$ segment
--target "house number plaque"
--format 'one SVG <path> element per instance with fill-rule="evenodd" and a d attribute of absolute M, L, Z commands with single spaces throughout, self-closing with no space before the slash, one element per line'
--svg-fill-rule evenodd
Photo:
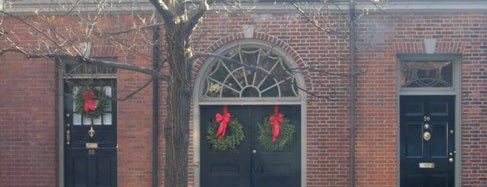
<path fill-rule="evenodd" d="M 98 147 L 98 143 L 86 143 L 86 148 L 89 149 L 97 149 Z"/>
<path fill-rule="evenodd" d="M 435 163 L 419 163 L 419 168 L 421 168 L 430 169 L 435 168 Z"/>

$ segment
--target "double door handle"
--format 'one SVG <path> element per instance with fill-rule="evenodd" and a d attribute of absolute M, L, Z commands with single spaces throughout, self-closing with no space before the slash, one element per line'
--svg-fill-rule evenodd
<path fill-rule="evenodd" d="M 253 173 L 256 174 L 260 173 L 261 169 L 260 163 L 259 159 L 254 159 Z"/>
<path fill-rule="evenodd" d="M 70 145 L 71 136 L 71 132 L 68 128 L 66 131 L 66 145 L 70 146 L 68 145 Z"/>
<path fill-rule="evenodd" d="M 260 159 L 258 158 L 257 151 L 258 150 L 254 149 L 252 151 L 253 160 L 252 158 L 253 162 L 253 173 L 256 174 L 260 173 L 261 169 Z"/>

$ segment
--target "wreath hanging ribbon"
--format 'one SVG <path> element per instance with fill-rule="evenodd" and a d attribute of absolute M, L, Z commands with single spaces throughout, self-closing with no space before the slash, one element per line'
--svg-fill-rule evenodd
<path fill-rule="evenodd" d="M 84 112 L 95 111 L 95 103 L 94 99 L 95 95 L 93 91 L 94 90 L 89 90 L 82 92 L 82 98 L 84 101 L 83 108 Z"/>
<path fill-rule="evenodd" d="M 217 131 L 215 135 L 216 138 L 222 138 L 225 134 L 228 123 L 230 120 L 231 115 L 232 114 L 228 113 L 228 107 L 226 106 L 223 107 L 223 112 L 222 114 L 218 113 L 215 116 L 216 123 L 217 122 L 219 122 L 219 126 Z"/>
<path fill-rule="evenodd" d="M 223 112 L 215 114 L 214 119 L 208 124 L 207 131 L 207 141 L 215 151 L 230 151 L 235 149 L 238 147 L 245 137 L 242 125 L 241 125 L 236 118 L 232 118 L 232 115 L 228 111 L 228 106 L 223 106 Z"/>
<path fill-rule="evenodd" d="M 83 117 L 94 119 L 101 117 L 105 113 L 105 109 L 109 106 L 109 97 L 105 93 L 104 88 L 87 87 L 89 88 L 80 88 L 75 95 L 75 112 L 83 115 Z"/>
<path fill-rule="evenodd" d="M 280 151 L 284 151 L 291 147 L 294 141 L 295 126 L 288 118 L 283 115 L 285 114 L 280 113 L 277 104 L 274 108 L 274 112 L 264 118 L 262 122 L 258 124 L 259 130 L 259 134 L 258 139 L 261 146 L 265 151 L 269 151 L 273 152 Z"/>
<path fill-rule="evenodd" d="M 283 114 L 281 113 L 279 113 L 279 109 L 277 105 L 275 105 L 274 108 L 274 113 L 273 115 L 269 117 L 269 121 L 271 125 L 272 138 L 272 142 L 275 142 L 278 137 L 280 133 L 280 128 L 279 124 L 283 122 Z"/>

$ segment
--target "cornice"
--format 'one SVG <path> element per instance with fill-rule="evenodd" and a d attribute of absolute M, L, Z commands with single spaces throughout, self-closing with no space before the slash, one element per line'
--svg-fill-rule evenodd
<path fill-rule="evenodd" d="M 472 0 L 458 1 L 431 1 L 387 1 L 377 4 L 373 4 L 369 2 L 357 2 L 357 9 L 364 10 L 380 11 L 385 13 L 392 12 L 485 12 L 487 9 L 487 1 Z M 74 9 L 72 4 L 73 0 L 5 0 L 4 11 L 15 14 L 65 14 L 69 11 L 75 11 L 75 13 L 84 13 L 97 12 L 99 4 L 86 0 L 81 0 L 79 4 Z M 284 3 L 251 3 L 229 4 L 217 3 L 211 6 L 211 10 L 216 13 L 221 13 L 222 11 L 248 13 L 248 12 L 261 13 L 289 13 L 296 8 L 290 3 L 282 2 Z M 106 0 L 104 7 L 104 11 L 112 13 L 132 13 L 136 12 L 149 14 L 153 12 L 154 8 L 147 0 Z M 348 2 L 334 3 L 327 3 L 311 2 L 309 3 L 300 3 L 299 8 L 303 10 L 310 10 L 310 12 L 333 11 L 348 10 Z"/>

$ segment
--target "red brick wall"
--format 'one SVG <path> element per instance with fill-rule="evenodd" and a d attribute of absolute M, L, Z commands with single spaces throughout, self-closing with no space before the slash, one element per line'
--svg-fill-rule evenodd
<path fill-rule="evenodd" d="M 118 134 L 117 132 L 119 146 L 118 153 L 118 182 L 120 187 L 143 186 L 151 186 L 152 168 L 152 90 L 150 86 L 130 99 L 125 101 L 118 101 L 117 110 Z M 128 71 L 119 71 L 117 75 L 118 97 L 126 95 L 137 89 L 146 82 L 149 77 Z"/>
<path fill-rule="evenodd" d="M 372 22 L 367 17 L 359 21 L 358 25 L 357 56 L 358 71 L 357 84 L 357 121 L 356 170 L 357 186 L 368 186 L 372 187 L 381 186 L 396 186 L 397 177 L 397 132 L 398 116 L 397 112 L 396 71 L 396 61 L 395 57 L 396 53 L 389 45 L 394 44 L 390 42 L 390 30 L 387 25 L 388 19 Z"/>
<path fill-rule="evenodd" d="M 196 50 L 204 52 L 211 52 L 231 42 L 245 40 L 243 27 L 247 25 L 255 26 L 252 39 L 283 49 L 292 57 L 298 67 L 309 68 L 304 74 L 307 91 L 308 91 L 321 97 L 313 97 L 308 94 L 307 125 L 308 134 L 306 138 L 307 159 L 306 164 L 307 170 L 306 180 L 309 187 L 335 186 L 340 187 L 348 185 L 349 132 L 348 127 L 348 73 L 349 69 L 347 43 L 348 38 L 346 33 L 330 34 L 320 30 L 296 14 L 278 13 L 273 14 L 261 13 L 254 15 L 234 13 L 236 14 L 208 14 L 193 38 L 202 43 L 196 44 Z M 339 16 L 320 15 L 315 18 L 327 29 L 335 29 L 328 26 L 334 24 L 340 28 L 344 27 L 345 21 Z M 195 66 L 200 68 L 201 62 Z"/>
<path fill-rule="evenodd" d="M 462 152 L 462 185 L 475 187 L 487 184 L 487 119 L 487 42 L 487 14 L 483 13 L 393 13 L 377 15 L 368 15 L 360 19 L 358 25 L 357 61 L 358 65 L 357 102 L 356 183 L 359 187 L 397 186 L 398 175 L 397 142 L 398 120 L 396 58 L 397 53 L 424 53 L 423 38 L 437 38 L 437 53 L 462 53 L 461 130 L 462 144 L 456 148 Z M 254 14 L 232 13 L 223 14 L 209 13 L 193 35 L 196 52 L 211 52 L 233 41 L 245 40 L 243 26 L 255 25 L 253 39 L 284 49 L 296 62 L 299 67 L 308 68 L 303 74 L 307 90 L 322 97 L 307 96 L 307 138 L 306 179 L 308 187 L 340 187 L 349 185 L 349 67 L 348 35 L 343 16 L 323 14 L 313 18 L 328 31 L 318 29 L 297 13 L 267 13 L 255 12 Z M 0 186 L 54 186 L 57 182 L 56 106 L 55 67 L 53 63 L 42 60 L 30 61 L 15 55 L 0 56 Z M 152 167 L 152 90 L 150 86 L 129 100 L 118 102 L 118 186 L 150 186 Z M 94 56 L 118 56 L 121 61 L 150 67 L 149 48 L 147 44 L 139 43 L 136 50 L 120 50 L 116 47 L 108 46 L 110 42 L 96 41 Z M 117 91 L 119 97 L 132 92 L 150 78 L 141 74 L 120 70 L 117 74 Z M 159 182 L 163 185 L 163 118 L 160 120 Z M 161 82 L 161 117 L 165 116 L 165 85 Z M 189 160 L 190 174 L 189 185 L 193 186 L 192 160 Z M 194 75 L 198 73 L 203 61 L 199 61 L 195 66 Z M 113 17 L 112 19 L 131 21 L 129 17 Z M 115 31 L 120 27 L 102 21 Z M 336 29 L 336 33 L 327 32 Z"/>
<path fill-rule="evenodd" d="M 153 126 L 152 117 L 153 113 L 152 104 L 153 99 L 152 94 L 152 83 L 141 91 L 131 97 L 126 98 L 128 95 L 132 94 L 150 80 L 151 76 L 132 71 L 124 70 L 117 70 L 117 98 L 125 98 L 127 99 L 117 101 L 117 138 L 118 146 L 117 159 L 118 187 L 131 187 L 135 186 L 146 187 L 152 186 L 152 138 Z M 146 40 L 139 37 L 151 38 L 150 30 L 145 30 L 136 34 L 111 35 L 107 40 L 97 40 L 94 45 L 92 55 L 96 57 L 117 57 L 117 61 L 144 67 L 151 68 L 152 64 L 151 59 L 151 47 Z M 112 25 L 112 20 L 116 19 L 122 22 L 130 23 L 134 22 L 134 17 L 123 15 L 119 16 L 110 17 L 101 21 L 107 28 L 106 32 L 114 32 L 128 29 L 124 26 L 120 25 Z M 160 154 L 159 159 L 159 170 L 160 178 L 159 183 L 163 185 L 163 141 L 162 130 L 163 118 L 165 111 L 161 110 L 161 115 L 159 131 L 161 139 L 159 141 Z M 163 110 L 165 103 L 164 86 L 161 86 L 160 105 Z M 127 43 L 130 48 L 122 47 L 112 42 L 118 42 Z M 161 81 L 161 85 L 166 84 Z"/>
<path fill-rule="evenodd" d="M 56 140 L 59 132 L 56 131 L 58 127 L 56 119 L 56 79 L 55 64 L 53 60 L 29 60 L 19 55 L 7 54 L 0 56 L 0 168 L 0 186 L 42 186 L 51 187 L 57 185 L 59 176 L 64 174 L 57 174 L 59 153 Z M 151 186 L 152 165 L 152 91 L 150 86 L 126 101 L 118 101 L 117 107 L 118 137 L 118 186 Z M 142 37 L 150 38 L 149 30 L 144 30 L 134 35 L 120 34 L 96 36 L 91 55 L 95 57 L 116 57 L 118 61 L 144 66 L 151 66 L 150 47 Z M 117 75 L 117 92 L 119 99 L 133 92 L 148 81 L 151 77 L 142 74 L 128 71 L 118 70 Z M 16 34 L 19 38 L 7 35 L 24 46 L 28 44 L 37 45 L 40 35 L 12 19 L 5 19 L 3 28 Z M 101 31 L 110 32 L 121 31 L 133 26 L 141 17 L 134 18 L 130 15 L 111 15 L 98 19 Z M 71 18 L 59 16 L 48 17 L 55 27 L 70 29 L 59 29 L 58 32 L 68 32 L 64 36 L 69 36 L 70 31 L 80 27 L 78 17 Z M 127 43 L 132 46 L 128 49 L 115 42 Z M 9 45 L 1 38 L 0 46 L 4 47 Z M 37 25 L 33 23 L 41 29 L 47 28 L 45 24 Z M 129 27 L 121 26 L 120 22 L 127 22 Z M 32 23 L 33 18 L 25 17 L 27 21 Z M 165 101 L 161 98 L 161 107 Z M 161 168 L 163 157 L 160 156 Z M 70 38 L 76 40 L 80 38 Z M 163 144 L 161 140 L 161 149 Z"/>
<path fill-rule="evenodd" d="M 56 186 L 57 180 L 57 135 L 56 131 L 57 127 L 56 118 L 56 87 L 55 68 L 54 64 L 43 59 L 31 60 L 26 59 L 19 55 L 8 54 L 0 57 L 0 186 L 4 187 L 13 186 L 40 186 L 49 187 Z"/>
<path fill-rule="evenodd" d="M 437 38 L 436 53 L 462 53 L 461 88 L 461 130 L 462 144 L 456 146 L 456 150 L 461 150 L 462 164 L 461 172 L 462 186 L 485 186 L 487 182 L 487 154 L 483 154 L 487 151 L 487 128 L 485 128 L 487 111 L 486 106 L 487 86 L 487 60 L 485 40 L 487 36 L 487 26 L 485 22 L 487 14 L 483 13 L 423 13 L 419 14 L 404 13 L 382 15 L 371 15 L 367 16 L 359 22 L 359 62 L 360 72 L 359 76 L 358 105 L 359 122 L 357 151 L 358 177 L 358 186 L 394 186 L 397 172 L 397 152 L 396 139 L 397 125 L 396 81 L 397 79 L 395 54 L 402 53 L 424 54 L 425 50 L 423 46 L 423 38 Z"/>

